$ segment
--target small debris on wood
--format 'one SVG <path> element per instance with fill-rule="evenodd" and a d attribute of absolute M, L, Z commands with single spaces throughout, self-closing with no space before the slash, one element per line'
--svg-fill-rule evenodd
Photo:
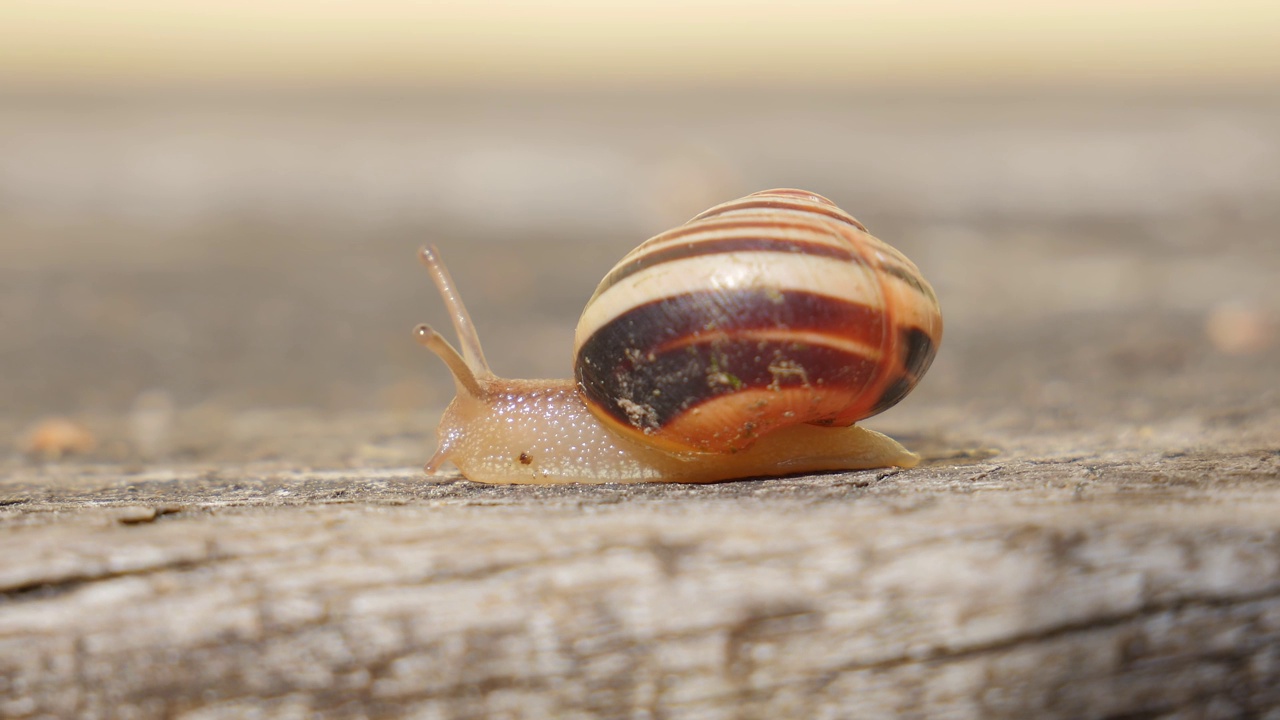
<path fill-rule="evenodd" d="M 1269 348 L 1276 339 L 1276 319 L 1269 316 L 1263 309 L 1247 303 L 1231 302 L 1216 306 L 1206 320 L 1205 331 L 1214 347 L 1224 354 L 1237 356 L 1257 354 Z"/>
<path fill-rule="evenodd" d="M 58 460 L 66 456 L 76 454 L 86 454 L 93 451 L 97 445 L 97 439 L 93 432 L 79 422 L 63 417 L 50 417 L 40 421 L 26 433 L 20 444 L 24 453 L 35 458 L 47 460 Z"/>

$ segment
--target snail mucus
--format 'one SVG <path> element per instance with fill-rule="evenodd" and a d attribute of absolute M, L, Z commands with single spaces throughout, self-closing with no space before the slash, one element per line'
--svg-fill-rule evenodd
<path fill-rule="evenodd" d="M 432 474 L 451 461 L 468 480 L 489 483 L 573 483 L 704 482 L 827 471 L 916 465 L 920 459 L 891 438 L 853 424 L 895 405 L 914 387 L 931 364 L 942 335 L 938 299 L 915 265 L 823 196 L 801 190 L 777 189 L 757 193 L 708 209 L 685 224 L 651 238 L 626 255 L 602 280 L 581 316 L 575 335 L 573 379 L 502 379 L 492 374 L 466 309 L 435 247 L 419 252 L 450 313 L 462 352 L 425 324 L 414 329 L 416 339 L 446 362 L 458 392 L 439 423 L 437 451 L 425 467 Z"/>

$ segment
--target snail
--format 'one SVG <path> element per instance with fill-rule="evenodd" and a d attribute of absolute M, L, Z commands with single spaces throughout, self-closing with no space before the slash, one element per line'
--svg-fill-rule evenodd
<path fill-rule="evenodd" d="M 869 234 L 861 223 L 818 194 L 792 189 L 763 191 L 714 207 L 685 224 L 651 238 L 626 255 L 601 281 L 577 324 L 574 348 L 575 378 L 551 380 L 501 379 L 491 373 L 468 313 L 435 247 L 423 248 L 419 254 L 449 310 L 462 352 L 427 324 L 414 329 L 417 340 L 443 360 L 453 375 L 458 393 L 440 420 L 437 450 L 424 469 L 433 474 L 450 461 L 470 480 L 487 483 L 552 483 L 711 482 L 743 478 L 918 464 L 920 458 L 884 435 L 853 425 L 896 404 L 914 387 L 931 363 L 941 338 L 942 322 L 937 297 L 916 266 L 898 251 Z"/>

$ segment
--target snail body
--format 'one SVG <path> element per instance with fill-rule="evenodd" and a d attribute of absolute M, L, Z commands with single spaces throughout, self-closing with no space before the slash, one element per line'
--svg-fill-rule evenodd
<path fill-rule="evenodd" d="M 495 377 L 488 367 L 471 321 L 436 251 L 425 248 L 420 254 L 449 308 L 463 348 L 461 354 L 427 325 L 416 328 L 418 340 L 442 358 L 453 372 L 458 393 L 440 421 L 438 450 L 426 467 L 429 473 L 452 461 L 469 480 L 492 483 L 626 482 L 709 482 L 739 478 L 917 464 L 919 458 L 888 437 L 852 424 L 893 406 L 917 383 L 930 364 L 941 337 L 942 324 L 936 296 L 915 265 L 822 196 L 798 190 L 770 190 L 720 205 L 636 247 L 603 279 L 584 311 L 575 335 L 575 378 L 560 380 L 509 380 Z"/>

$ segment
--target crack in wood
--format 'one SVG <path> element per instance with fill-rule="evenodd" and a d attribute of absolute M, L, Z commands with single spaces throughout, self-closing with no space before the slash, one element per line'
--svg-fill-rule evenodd
<path fill-rule="evenodd" d="M 186 571 L 209 565 L 213 563 L 227 560 L 231 557 L 210 556 L 196 559 L 184 559 L 140 568 L 106 572 L 73 574 L 53 579 L 32 581 L 0 588 L 0 607 L 8 603 L 28 602 L 48 599 L 67 594 L 91 584 L 105 582 L 123 578 L 155 575 L 173 571 Z"/>
<path fill-rule="evenodd" d="M 945 664 L 985 654 L 998 653 L 1028 645 L 1048 642 L 1072 635 L 1110 629 L 1134 623 L 1160 614 L 1177 613 L 1196 608 L 1219 609 L 1280 600 L 1280 585 L 1256 592 L 1233 596 L 1212 597 L 1208 596 L 1184 596 L 1157 603 L 1151 603 L 1129 612 L 1098 616 L 1030 632 L 1016 634 L 996 640 L 963 647 L 945 649 L 917 656 L 905 655 L 864 663 L 852 663 L 832 671 L 838 674 L 853 672 L 882 670 L 914 664 Z"/>

